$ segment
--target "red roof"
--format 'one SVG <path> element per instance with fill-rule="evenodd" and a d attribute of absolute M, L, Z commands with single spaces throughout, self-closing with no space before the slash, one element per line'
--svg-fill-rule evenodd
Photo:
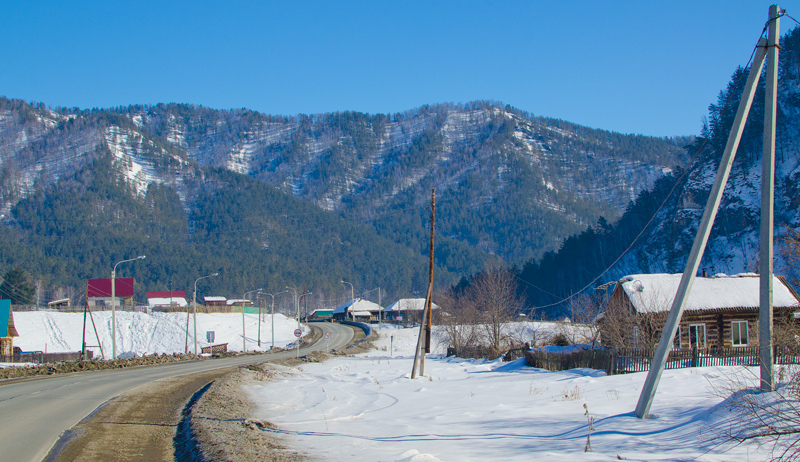
<path fill-rule="evenodd" d="M 89 279 L 87 283 L 87 297 L 111 297 L 111 278 L 102 278 L 100 279 Z M 134 278 L 115 278 L 115 297 L 134 297 Z"/>

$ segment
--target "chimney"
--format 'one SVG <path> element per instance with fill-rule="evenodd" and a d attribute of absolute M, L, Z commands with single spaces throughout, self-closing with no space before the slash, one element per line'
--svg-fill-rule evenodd
<path fill-rule="evenodd" d="M 702 271 L 702 277 L 705 278 L 707 277 L 707 273 L 706 268 L 703 268 Z"/>

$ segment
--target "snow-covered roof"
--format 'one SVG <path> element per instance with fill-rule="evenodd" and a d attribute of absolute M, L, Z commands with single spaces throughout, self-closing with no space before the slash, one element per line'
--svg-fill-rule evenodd
<path fill-rule="evenodd" d="M 188 307 L 187 299 L 180 297 L 173 297 L 169 298 L 148 298 L 148 307 L 161 306 L 167 306 L 176 305 L 182 307 Z"/>
<path fill-rule="evenodd" d="M 336 308 L 333 312 L 334 314 L 357 311 L 378 311 L 383 310 L 381 306 L 373 302 L 360 298 L 355 300 L 351 300 Z"/>
<path fill-rule="evenodd" d="M 228 300 L 227 301 L 227 305 L 230 306 L 237 304 L 241 305 L 252 304 L 252 300 L 246 299 L 230 299 Z"/>
<path fill-rule="evenodd" d="M 759 297 L 759 275 L 751 273 L 730 276 L 721 274 L 706 278 L 696 277 L 687 297 L 685 311 L 714 310 L 737 308 L 758 308 L 760 304 Z M 670 311 L 682 274 L 639 274 L 626 276 L 620 281 L 621 287 L 627 295 L 637 312 L 641 313 Z M 782 308 L 793 307 L 800 307 L 800 303 L 792 291 L 777 277 L 773 277 L 773 306 Z"/>
<path fill-rule="evenodd" d="M 371 316 L 371 313 L 368 311 L 351 311 L 350 314 L 352 314 L 354 316 L 364 317 Z"/>
<path fill-rule="evenodd" d="M 205 302 L 217 302 L 226 301 L 226 297 L 218 296 L 205 296 L 204 299 Z"/>
<path fill-rule="evenodd" d="M 54 300 L 48 303 L 48 305 L 55 305 L 60 304 L 67 303 L 71 302 L 69 298 L 63 298 L 65 299 Z"/>
<path fill-rule="evenodd" d="M 393 303 L 384 310 L 388 312 L 393 311 L 420 311 L 424 310 L 426 298 L 407 298 L 405 299 L 401 299 Z M 432 302 L 432 309 L 439 309 L 438 305 Z"/>

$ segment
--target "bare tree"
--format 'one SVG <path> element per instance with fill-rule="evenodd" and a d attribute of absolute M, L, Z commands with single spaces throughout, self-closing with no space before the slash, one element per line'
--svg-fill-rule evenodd
<path fill-rule="evenodd" d="M 780 241 L 781 242 L 780 253 L 785 259 L 789 267 L 795 269 L 795 273 L 787 275 L 796 287 L 800 282 L 800 274 L 797 274 L 797 269 L 800 268 L 800 229 L 796 228 L 790 228 L 785 235 Z"/>
<path fill-rule="evenodd" d="M 469 289 L 467 294 L 473 301 L 478 311 L 486 339 L 490 346 L 498 352 L 501 348 L 504 340 L 503 325 L 513 319 L 514 314 L 522 308 L 522 301 L 518 294 L 518 284 L 512 272 L 496 267 L 491 267 L 476 277 Z"/>
<path fill-rule="evenodd" d="M 478 336 L 477 322 L 478 316 L 474 304 L 468 297 L 460 296 L 450 293 L 442 293 L 437 295 L 436 299 L 440 309 L 436 311 L 438 320 L 436 323 L 444 333 L 445 341 L 458 352 L 462 351 L 466 347 L 472 347 L 478 342 Z"/>
<path fill-rule="evenodd" d="M 751 444 L 770 447 L 770 461 L 792 461 L 800 459 L 800 369 L 796 366 L 785 366 L 777 370 L 779 387 L 775 392 L 765 393 L 759 392 L 760 378 L 751 369 L 743 368 L 728 376 L 728 381 L 723 385 L 714 387 L 713 392 L 726 401 L 720 409 L 731 418 L 723 425 L 715 425 L 707 439 L 709 443 L 719 446 Z"/>
<path fill-rule="evenodd" d="M 668 312 L 658 312 L 656 306 L 662 306 L 666 303 L 663 295 L 653 294 L 646 295 L 636 294 L 641 298 L 639 306 L 648 306 L 654 308 L 639 314 L 629 301 L 607 303 L 605 311 L 599 317 L 599 326 L 602 343 L 607 347 L 620 348 L 655 348 L 659 341 L 661 333 L 665 324 Z"/>
<path fill-rule="evenodd" d="M 603 308 L 603 301 L 601 293 L 592 295 L 576 296 L 570 299 L 571 323 L 560 323 L 557 330 L 568 340 L 570 344 L 590 344 L 592 349 L 599 343 L 600 337 L 600 330 L 598 322 L 598 318 L 602 312 Z"/>

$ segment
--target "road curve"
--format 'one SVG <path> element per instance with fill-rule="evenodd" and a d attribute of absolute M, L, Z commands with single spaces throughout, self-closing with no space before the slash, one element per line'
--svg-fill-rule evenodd
<path fill-rule="evenodd" d="M 0 432 L 0 445 L 3 460 L 26 461 L 41 461 L 64 432 L 71 428 L 104 403 L 118 395 L 135 387 L 162 379 L 296 356 L 295 350 L 211 360 L 175 363 L 153 366 L 70 374 L 26 379 L 0 383 L 0 413 L 5 424 Z M 315 323 L 311 325 L 323 330 L 323 338 L 314 344 L 300 349 L 299 354 L 303 355 L 313 351 L 342 348 L 354 335 L 351 327 L 329 323 Z M 324 338 L 328 332 L 330 336 L 329 342 Z"/>

